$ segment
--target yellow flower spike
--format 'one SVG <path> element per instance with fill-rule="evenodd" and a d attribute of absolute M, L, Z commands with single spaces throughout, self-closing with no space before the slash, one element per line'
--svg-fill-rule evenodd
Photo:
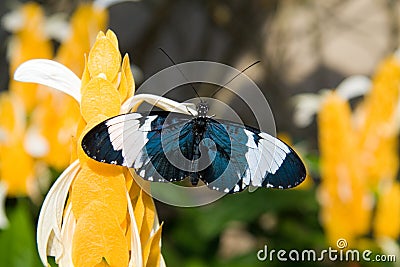
<path fill-rule="evenodd" d="M 19 68 L 15 76 L 19 81 L 39 83 L 46 85 L 73 96 L 76 101 L 81 104 L 81 117 L 78 124 L 77 153 L 78 159 L 60 177 L 50 191 L 40 214 L 38 228 L 38 245 L 42 262 L 47 265 L 47 255 L 56 256 L 56 262 L 63 266 L 94 266 L 107 264 L 111 266 L 143 266 L 143 253 L 139 230 L 137 226 L 132 203 L 139 201 L 140 189 L 127 169 L 100 163 L 88 158 L 81 149 L 81 141 L 86 131 L 104 119 L 129 109 L 130 104 L 136 109 L 143 101 L 152 104 L 156 103 L 160 107 L 167 110 L 178 110 L 183 113 L 196 113 L 190 107 L 165 98 L 146 94 L 130 97 L 121 108 L 121 95 L 117 88 L 122 70 L 129 70 L 129 60 L 125 60 L 125 67 L 118 66 L 116 75 L 110 75 L 108 66 L 96 66 L 96 62 L 100 64 L 109 64 L 96 49 L 92 49 L 89 54 L 86 66 L 86 72 L 81 80 L 67 68 L 60 64 L 47 60 L 32 60 L 25 63 Z M 148 195 L 143 194 L 140 201 L 143 205 L 142 213 L 147 214 L 142 220 L 142 232 L 150 232 L 144 239 L 148 246 L 146 254 L 152 259 L 158 258 L 160 266 L 166 266 L 160 252 L 160 231 L 157 215 L 154 208 L 154 204 Z M 116 49 L 116 42 L 112 40 L 112 35 L 108 34 L 110 41 L 105 34 L 99 33 L 96 43 L 107 40 L 109 49 Z M 130 250 L 129 263 L 114 261 L 118 257 L 124 260 L 127 250 Z M 131 77 L 132 86 L 127 95 L 133 94 L 133 77 Z M 107 242 L 113 240 L 120 243 L 115 246 Z M 98 67 L 99 72 L 96 76 L 91 72 Z M 110 225 L 111 231 L 105 230 L 104 224 Z M 51 219 L 51 225 L 43 224 Z M 103 99 L 97 95 L 108 95 Z M 101 53 L 109 55 L 110 50 Z M 148 259 L 148 263 L 158 261 Z M 125 221 L 128 213 L 129 221 Z M 130 72 L 126 71 L 128 78 Z M 94 83 L 101 84 L 97 87 Z M 125 197 L 124 201 L 121 196 Z"/>
<path fill-rule="evenodd" d="M 0 125 L 3 132 L 2 134 L 5 134 L 3 129 L 7 129 L 7 131 L 13 132 L 15 128 L 16 121 L 14 115 L 15 112 L 13 103 L 10 98 L 10 95 L 3 92 L 0 96 Z"/>
<path fill-rule="evenodd" d="M 351 114 L 350 105 L 333 92 L 331 94 L 327 95 L 325 100 L 318 115 L 319 141 L 320 144 L 321 162 L 322 167 L 321 172 L 322 177 L 336 177 L 337 173 L 337 164 L 347 163 L 349 158 L 351 161 L 351 154 L 354 149 L 353 135 L 354 135 L 351 125 Z M 332 184 L 334 190 L 336 190 L 337 183 L 337 179 L 324 179 L 323 182 L 328 183 L 334 182 L 336 184 Z"/>
<path fill-rule="evenodd" d="M 89 82 L 91 78 L 90 75 L 88 68 L 87 56 L 86 53 L 84 57 L 85 63 L 84 68 L 81 80 L 81 93 L 83 93 L 83 91 L 86 87 L 86 86 Z"/>
<path fill-rule="evenodd" d="M 71 158 L 72 146 L 72 138 L 76 133 L 76 125 L 80 115 L 79 107 L 74 99 L 69 96 L 60 94 L 56 94 L 52 93 L 47 96 L 35 110 L 32 117 L 32 125 L 39 128 L 40 134 L 46 139 L 49 144 L 49 150 L 43 158 L 44 161 L 55 168 L 60 170 L 68 166 L 75 158 Z"/>
<path fill-rule="evenodd" d="M 97 37 L 96 41 L 91 50 L 89 54 L 88 61 L 88 68 L 89 72 L 92 77 L 96 77 L 101 74 L 105 75 L 108 81 L 113 81 L 117 75 L 121 65 L 121 57 L 120 53 L 113 40 L 108 38 L 101 32 Z"/>
<path fill-rule="evenodd" d="M 135 172 L 131 172 L 129 171 L 130 174 L 129 174 L 132 180 L 131 186 L 129 192 L 130 197 L 132 201 L 132 204 L 135 205 L 137 201 L 143 186 L 145 185 L 141 183 L 140 187 L 135 180 L 136 179 L 143 179 Z M 145 189 L 146 190 L 149 188 Z"/>
<path fill-rule="evenodd" d="M 101 202 L 96 200 L 90 203 L 77 221 L 73 238 L 72 255 L 72 259 L 75 267 L 80 267 L 95 266 L 104 260 L 108 265 L 117 267 L 128 266 L 129 258 L 129 254 L 127 241 L 118 221 L 114 216 L 110 216 L 110 208 Z"/>
<path fill-rule="evenodd" d="M 119 49 L 118 40 L 114 32 L 110 30 L 107 30 L 106 34 L 106 38 L 109 39 L 114 46 L 117 50 Z"/>
<path fill-rule="evenodd" d="M 108 214 L 109 217 L 117 218 L 118 224 L 120 225 L 126 217 L 127 209 L 127 205 L 125 180 L 123 175 L 119 168 L 114 169 L 114 171 L 110 170 L 111 168 L 104 167 L 104 164 L 99 164 L 97 165 L 102 168 L 94 171 L 86 165 L 81 166 L 81 170 L 77 175 L 72 187 L 71 197 L 72 209 L 75 216 L 78 220 L 83 216 L 88 205 L 94 201 L 99 201 L 106 207 L 106 211 L 115 215 Z M 98 217 L 99 222 L 105 218 Z"/>
<path fill-rule="evenodd" d="M 126 183 L 126 187 L 128 191 L 129 192 L 131 188 L 134 181 L 133 182 L 133 178 L 129 170 L 130 169 L 124 168 L 123 167 L 123 172 L 125 177 Z"/>
<path fill-rule="evenodd" d="M 151 197 L 146 193 L 142 190 L 140 190 L 139 196 L 134 207 L 134 212 L 138 229 L 139 229 L 140 239 L 142 243 L 142 248 L 144 249 L 149 237 L 154 224 L 155 216 L 155 208 L 154 203 Z"/>
<path fill-rule="evenodd" d="M 127 100 L 128 91 L 133 89 L 131 88 L 129 88 L 126 75 L 125 74 L 124 69 L 121 69 L 120 78 L 120 80 L 118 90 L 120 94 L 120 98 L 121 102 L 124 102 L 126 98 Z"/>
<path fill-rule="evenodd" d="M 80 4 L 73 14 L 70 21 L 71 29 L 71 33 L 68 39 L 63 42 L 60 46 L 57 53 L 56 60 L 65 65 L 79 75 L 83 72 L 84 66 L 83 56 L 89 52 L 91 44 L 93 43 L 98 32 L 105 29 L 108 19 L 108 14 L 106 9 L 96 8 L 90 4 Z"/>
<path fill-rule="evenodd" d="M 82 115 L 86 122 L 90 121 L 99 114 L 102 114 L 108 117 L 111 117 L 119 114 L 120 110 L 121 103 L 118 91 L 110 82 L 100 77 L 96 77 L 91 80 L 82 91 L 82 95 L 81 108 Z"/>
<path fill-rule="evenodd" d="M 29 59 L 36 58 L 52 58 L 52 48 L 51 43 L 44 33 L 44 14 L 40 5 L 34 2 L 30 2 L 21 6 L 21 15 L 23 23 L 19 29 L 15 29 L 15 39 L 13 42 L 14 47 L 11 51 L 10 66 L 10 73 L 13 74 L 18 66 L 23 62 Z"/>
<path fill-rule="evenodd" d="M 392 180 L 396 177 L 399 165 L 398 152 L 398 129 L 396 123 L 396 116 L 399 97 L 400 75 L 400 61 L 393 56 L 384 60 L 378 67 L 373 79 L 372 88 L 369 94 L 367 95 L 362 107 L 363 115 L 363 119 L 360 123 L 358 130 L 360 137 L 357 139 L 362 153 L 360 154 L 363 159 L 362 163 L 368 174 L 368 182 L 375 191 L 381 181 L 388 180 Z"/>
<path fill-rule="evenodd" d="M 374 224 L 374 233 L 376 237 L 388 237 L 393 239 L 397 239 L 400 234 L 400 185 L 398 182 L 394 182 L 384 186 L 380 193 L 378 200 L 377 209 Z"/>
<path fill-rule="evenodd" d="M 44 15 L 40 5 L 30 2 L 21 7 L 21 11 L 20 11 L 23 23 L 19 29 L 14 29 L 15 32 L 11 42 L 12 47 L 10 55 L 10 76 L 12 76 L 19 65 L 27 60 L 35 58 L 52 58 L 52 46 L 50 40 L 44 35 Z M 9 90 L 20 96 L 24 103 L 26 108 L 28 111 L 32 110 L 36 103 L 38 97 L 37 92 L 38 85 L 22 83 L 12 80 L 11 79 L 9 86 Z"/>
<path fill-rule="evenodd" d="M 319 143 L 321 159 L 321 172 L 322 182 L 319 189 L 319 200 L 322 207 L 321 214 L 322 222 L 329 240 L 331 244 L 335 244 L 338 238 L 346 238 L 350 244 L 358 236 L 368 232 L 371 213 L 371 201 L 368 201 L 371 197 L 365 182 L 365 173 L 358 167 L 361 163 L 359 157 L 356 156 L 358 152 L 354 130 L 351 123 L 351 112 L 349 104 L 336 94 L 335 91 L 326 96 L 325 100 L 318 115 Z M 352 218 L 353 223 L 350 224 L 342 218 L 348 218 Z"/>
<path fill-rule="evenodd" d="M 1 164 L 0 173 L 0 178 L 7 186 L 7 194 L 10 196 L 32 195 L 34 192 L 32 191 L 33 187 L 34 179 L 34 162 L 32 158 L 25 150 L 22 140 L 16 140 L 0 146 L 0 160 Z"/>
<path fill-rule="evenodd" d="M 25 137 L 25 111 L 21 102 L 18 97 L 11 94 L 2 93 L 0 97 L 0 179 L 7 187 L 7 194 L 10 196 L 23 196 L 27 195 L 34 196 L 35 191 L 34 190 L 34 161 L 30 155 L 27 152 L 24 145 Z"/>
<path fill-rule="evenodd" d="M 131 70 L 130 65 L 129 56 L 126 54 L 123 59 L 121 70 L 121 80 L 119 88 L 119 91 L 121 96 L 121 100 L 122 102 L 128 99 L 132 96 L 134 95 L 135 89 L 135 85 L 133 76 Z"/>
<path fill-rule="evenodd" d="M 26 126 L 25 119 L 26 114 L 22 103 L 18 97 L 12 94 L 4 92 L 0 94 L 0 143 L 8 142 L 12 139 L 21 138 Z"/>
<path fill-rule="evenodd" d="M 161 223 L 161 224 L 155 233 L 149 240 L 146 245 L 143 251 L 143 262 L 144 260 L 143 266 L 148 267 L 159 267 L 162 259 L 161 254 L 161 234 L 163 223 Z"/>

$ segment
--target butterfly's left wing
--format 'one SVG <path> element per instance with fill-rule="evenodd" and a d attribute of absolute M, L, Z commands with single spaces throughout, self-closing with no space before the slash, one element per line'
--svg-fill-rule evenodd
<path fill-rule="evenodd" d="M 140 176 L 147 180 L 163 182 L 170 181 L 178 181 L 184 179 L 189 173 L 170 164 L 168 156 L 172 157 L 181 147 L 183 155 L 190 158 L 188 147 L 192 147 L 193 137 L 187 134 L 181 137 L 182 133 L 191 133 L 191 116 L 178 113 L 172 113 L 164 111 L 155 111 L 148 113 L 131 113 L 119 115 L 108 119 L 100 123 L 90 130 L 84 137 L 82 141 L 82 147 L 86 154 L 97 161 L 124 166 L 135 169 Z M 179 146 L 175 141 L 179 139 Z"/>
<path fill-rule="evenodd" d="M 305 179 L 306 173 L 305 167 L 298 155 L 286 144 L 280 140 L 266 133 L 262 132 L 257 129 L 239 124 L 229 121 L 209 119 L 208 125 L 206 133 L 206 137 L 214 141 L 215 145 L 220 151 L 213 163 L 203 172 L 204 182 L 214 189 L 227 192 L 229 187 L 229 193 L 239 192 L 250 186 L 279 188 L 284 189 L 294 187 L 301 183 Z M 224 172 L 218 171 L 222 167 L 226 167 Z"/>

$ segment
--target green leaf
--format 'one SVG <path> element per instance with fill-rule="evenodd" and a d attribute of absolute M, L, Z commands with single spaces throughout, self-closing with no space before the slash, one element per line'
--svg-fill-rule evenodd
<path fill-rule="evenodd" d="M 29 201 L 26 199 L 18 199 L 18 202 L 8 214 L 9 220 L 9 226 L 0 232 L 0 258 L 1 266 L 16 267 L 31 267 L 42 266 L 37 253 L 35 238 L 34 225 L 29 208 Z"/>

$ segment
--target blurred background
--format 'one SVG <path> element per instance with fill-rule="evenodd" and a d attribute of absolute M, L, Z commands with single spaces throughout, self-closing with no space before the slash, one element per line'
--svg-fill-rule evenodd
<path fill-rule="evenodd" d="M 157 72 L 172 64 L 157 48 L 162 47 L 177 63 L 196 60 L 216 61 L 241 69 L 258 60 L 262 62 L 245 72 L 260 88 L 269 102 L 275 117 L 278 135 L 297 150 L 307 165 L 309 176 L 299 188 L 285 191 L 260 189 L 253 193 L 244 193 L 228 196 L 207 206 L 196 208 L 179 208 L 156 203 L 160 221 L 164 221 L 162 241 L 162 253 L 168 266 L 293 266 L 400 266 L 400 191 L 398 171 L 398 151 L 400 61 L 397 50 L 400 43 L 400 0 L 325 0 L 290 0 L 210 1 L 143 0 L 115 3 L 95 2 L 107 10 L 107 18 L 99 29 L 112 29 L 118 36 L 121 54 L 129 53 L 137 86 Z M 83 5 L 92 6 L 90 1 L 38 1 L 32 2 L 7 0 L 0 2 L 0 14 L 2 21 L 0 32 L 0 88 L 3 92 L 0 102 L 0 180 L 10 189 L 15 181 L 21 179 L 19 190 L 3 192 L 6 220 L 0 232 L 0 266 L 40 266 L 36 250 L 35 237 L 36 222 L 41 203 L 51 184 L 68 164 L 70 149 L 67 141 L 57 153 L 67 153 L 65 162 L 54 160 L 61 154 L 37 155 L 28 150 L 20 154 L 9 151 L 26 150 L 26 146 L 7 147 L 6 126 L 14 127 L 10 113 L 16 104 L 11 101 L 8 92 L 13 91 L 11 78 L 16 66 L 30 58 L 53 58 L 66 62 L 61 51 L 74 27 L 89 28 L 85 23 L 95 23 L 88 20 L 79 22 L 77 11 Z M 397 255 L 397 262 L 297 262 L 259 261 L 256 253 L 266 245 L 271 249 L 314 249 L 318 251 L 332 247 L 337 249 L 337 238 L 345 238 L 350 248 L 369 249 L 375 254 Z M 83 50 L 86 54 L 95 36 L 89 30 L 80 34 L 87 34 L 75 56 L 84 65 Z M 35 111 L 40 103 L 32 104 L 25 101 L 27 132 L 37 117 Z M 181 101 L 193 96 L 191 88 L 178 90 L 171 98 Z M 237 99 L 222 91 L 216 97 L 233 106 L 238 105 Z M 245 123 L 252 125 L 250 108 L 237 108 Z M 343 79 L 363 74 L 337 92 L 330 90 L 338 87 Z M 21 12 L 26 4 L 35 6 L 35 11 Z M 14 169 L 32 168 L 28 174 Z M 83 69 L 71 67 L 80 77 Z M 208 89 L 200 89 L 200 95 L 207 95 Z"/>

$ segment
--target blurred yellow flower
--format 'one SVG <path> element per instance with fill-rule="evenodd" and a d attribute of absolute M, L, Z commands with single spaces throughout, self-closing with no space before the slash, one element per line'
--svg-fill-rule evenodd
<path fill-rule="evenodd" d="M 71 154 L 73 150 L 72 144 L 73 138 L 76 134 L 77 124 L 80 115 L 79 106 L 71 96 L 64 95 L 59 92 L 50 92 L 47 96 L 42 99 L 40 104 L 34 110 L 31 115 L 30 122 L 30 130 L 37 132 L 47 143 L 48 148 L 45 153 L 36 155 L 40 159 L 50 166 L 57 170 L 61 170 L 67 167 L 74 159 Z"/>
<path fill-rule="evenodd" d="M 334 92 L 326 96 L 318 115 L 319 139 L 320 161 L 322 181 L 319 190 L 319 199 L 322 207 L 321 219 L 326 231 L 328 239 L 331 244 L 335 244 L 339 238 L 344 238 L 351 244 L 355 244 L 355 238 L 360 235 L 365 234 L 369 231 L 369 224 L 372 208 L 372 196 L 368 190 L 363 169 L 359 167 L 359 160 L 358 153 L 355 141 L 356 136 L 351 121 L 351 112 L 349 104 Z M 351 222 L 347 220 L 351 217 Z"/>
<path fill-rule="evenodd" d="M 357 143 L 359 141 L 361 162 L 368 175 L 367 181 L 375 191 L 382 181 L 395 179 L 398 171 L 398 127 L 396 119 L 399 97 L 400 75 L 400 60 L 392 56 L 384 60 L 378 67 L 375 76 L 373 77 L 371 90 L 358 110 L 358 122 L 357 128 L 358 134 Z"/>
<path fill-rule="evenodd" d="M 131 173 L 125 168 L 103 164 L 92 160 L 85 155 L 80 145 L 80 141 L 84 134 L 100 121 L 123 112 L 134 110 L 144 101 L 168 110 L 178 108 L 179 112 L 189 113 L 188 108 L 168 99 L 146 94 L 134 96 L 134 82 L 130 68 L 129 59 L 126 55 L 122 61 L 118 48 L 118 40 L 113 32 L 109 31 L 105 34 L 100 32 L 90 52 L 81 80 L 71 71 L 57 62 L 45 60 L 31 60 L 21 65 L 14 75 L 16 80 L 39 83 L 53 87 L 72 96 L 80 105 L 82 117 L 78 126 L 78 140 L 77 144 L 78 159 L 64 171 L 50 190 L 43 204 L 38 223 L 38 250 L 43 263 L 47 265 L 47 251 L 55 257 L 60 266 L 89 266 L 106 263 L 113 266 L 165 266 L 160 250 L 161 227 L 158 222 L 153 201 L 134 181 Z M 48 79 L 48 73 L 52 73 L 52 79 Z"/>
<path fill-rule="evenodd" d="M 346 97 L 353 94 L 344 93 L 343 86 L 334 91 L 325 91 L 323 95 L 318 97 L 313 97 L 314 108 L 318 113 L 318 123 L 321 176 L 322 180 L 319 189 L 318 195 L 321 206 L 321 220 L 327 234 L 328 241 L 334 245 L 339 238 L 344 238 L 353 246 L 357 246 L 358 239 L 373 231 L 377 242 L 388 238 L 397 239 L 400 234 L 400 199 L 399 184 L 395 180 L 397 176 L 399 163 L 398 152 L 398 120 L 400 73 L 400 60 L 394 56 L 390 56 L 381 62 L 369 86 L 369 90 L 362 89 L 354 91 L 367 93 L 362 102 L 352 111 Z M 349 92 L 355 87 L 364 88 L 368 83 L 364 80 L 357 78 L 355 83 L 345 85 Z M 376 206 L 376 213 L 371 212 Z"/>
<path fill-rule="evenodd" d="M 3 93 L 0 96 L 0 149 L 0 180 L 6 185 L 7 189 L 6 191 L 9 196 L 16 196 L 27 195 L 34 196 L 35 190 L 34 184 L 35 180 L 34 160 L 31 155 L 29 155 L 25 146 L 25 111 L 21 102 L 17 96 L 11 94 Z"/>
<path fill-rule="evenodd" d="M 13 15 L 12 22 L 8 22 L 9 26 L 8 28 L 14 33 L 9 44 L 10 77 L 13 75 L 17 67 L 24 61 L 35 58 L 45 58 L 50 59 L 53 55 L 51 42 L 44 32 L 44 26 L 45 20 L 44 13 L 39 4 L 32 2 L 28 2 L 20 7 Z M 38 91 L 38 85 L 34 84 L 20 83 L 11 79 L 9 87 L 9 90 L 16 93 L 22 100 L 28 112 L 30 112 L 36 104 L 39 98 Z M 41 91 L 41 95 L 45 92 Z"/>
<path fill-rule="evenodd" d="M 391 238 L 395 240 L 399 237 L 400 233 L 400 186 L 399 182 L 390 182 L 382 187 L 380 194 L 378 198 L 378 203 L 376 212 L 376 216 L 374 222 L 374 235 L 379 238 L 385 237 Z"/>
<path fill-rule="evenodd" d="M 61 63 L 73 71 L 75 74 L 80 75 L 83 71 L 85 63 L 84 60 L 84 55 L 88 53 L 96 38 L 97 33 L 102 30 L 105 30 L 108 22 L 108 14 L 106 9 L 97 7 L 91 4 L 85 4 L 85 3 L 78 6 L 78 7 L 73 14 L 70 20 L 70 28 L 68 37 L 62 42 L 55 57 L 55 60 Z"/>

